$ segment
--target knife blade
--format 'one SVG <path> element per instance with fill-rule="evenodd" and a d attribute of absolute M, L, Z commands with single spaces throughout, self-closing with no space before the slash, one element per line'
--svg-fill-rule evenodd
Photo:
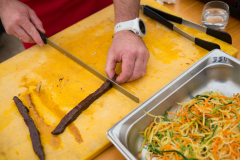
<path fill-rule="evenodd" d="M 85 63 L 67 51 L 47 38 L 47 36 L 42 33 L 39 31 L 38 31 L 44 43 L 49 45 L 51 46 L 69 58 L 75 62 L 80 65 L 87 70 L 96 76 L 100 79 L 104 81 L 109 81 L 115 89 L 116 89 L 134 101 L 138 103 L 139 103 L 139 98 L 137 97 L 133 94 L 128 91 L 113 81 L 102 74 Z"/>

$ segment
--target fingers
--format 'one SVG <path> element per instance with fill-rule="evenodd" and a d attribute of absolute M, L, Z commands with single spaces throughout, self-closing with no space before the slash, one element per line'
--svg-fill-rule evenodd
<path fill-rule="evenodd" d="M 30 36 L 26 33 L 24 29 L 23 29 L 18 25 L 15 26 L 15 31 L 17 31 L 16 36 L 17 34 L 16 38 L 17 36 L 22 42 L 31 43 L 35 43 L 35 41 L 30 37 L 32 36 Z"/>
<path fill-rule="evenodd" d="M 38 18 L 36 14 L 33 10 L 29 10 L 29 14 L 31 22 L 33 23 L 36 28 L 44 34 L 46 33 L 46 32 L 43 27 L 42 23 L 39 18 Z"/>
<path fill-rule="evenodd" d="M 41 21 L 38 18 L 34 11 L 31 9 L 26 5 L 18 1 L 5 1 L 9 3 L 4 3 L 4 7 L 2 8 L 8 8 L 1 13 L 1 18 L 3 25 L 5 29 L 8 34 L 13 35 L 20 39 L 22 41 L 28 43 L 33 43 L 35 42 L 41 46 L 44 45 L 44 44 L 37 30 L 38 28 L 41 32 L 45 33 L 45 30 L 43 29 Z"/>
<path fill-rule="evenodd" d="M 115 61 L 113 56 L 112 55 L 114 54 L 108 53 L 109 56 L 108 56 L 106 64 L 105 71 L 109 78 L 112 79 L 114 76 L 116 74 L 114 68 L 115 70 L 116 65 L 116 61 Z"/>
<path fill-rule="evenodd" d="M 116 80 L 117 81 L 115 82 L 120 84 L 126 82 L 132 75 L 134 70 L 135 62 L 135 56 L 128 56 L 130 55 L 126 56 L 126 58 L 123 58 L 122 61 L 122 71 Z"/>
<path fill-rule="evenodd" d="M 143 68 L 143 58 L 142 57 L 138 57 L 135 62 L 134 68 L 133 72 L 131 76 L 127 81 L 128 82 L 132 81 L 141 77 Z"/>
<path fill-rule="evenodd" d="M 43 41 L 40 36 L 37 30 L 33 24 L 28 20 L 27 21 L 24 17 L 24 19 L 21 23 L 20 21 L 20 24 L 24 30 L 25 30 L 27 34 L 31 36 L 34 41 L 39 45 L 42 46 L 44 45 Z"/>
<path fill-rule="evenodd" d="M 116 63 L 122 62 L 122 71 L 118 77 L 117 76 L 116 83 L 120 84 L 125 82 L 129 82 L 137 79 L 145 75 L 146 73 L 147 64 L 149 57 L 149 53 L 146 47 L 146 46 L 140 37 L 136 36 L 133 32 L 127 31 L 122 31 L 115 34 L 113 40 L 112 44 L 108 53 L 108 56 L 106 65 L 105 70 L 109 77 L 110 78 L 114 76 L 115 72 L 114 70 L 116 66 Z"/>

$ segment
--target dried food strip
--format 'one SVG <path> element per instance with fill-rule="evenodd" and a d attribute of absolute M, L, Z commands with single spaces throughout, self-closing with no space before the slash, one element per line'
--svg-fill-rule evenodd
<path fill-rule="evenodd" d="M 106 81 L 102 86 L 93 93 L 91 94 L 82 101 L 67 114 L 61 121 L 57 126 L 51 133 L 55 135 L 62 133 L 68 125 L 74 121 L 82 112 L 83 111 L 87 109 L 91 104 L 103 94 L 111 88 L 112 86 L 110 82 Z M 117 77 L 117 75 L 115 75 L 112 80 L 115 81 Z"/>
<path fill-rule="evenodd" d="M 36 127 L 32 119 L 29 115 L 28 113 L 29 111 L 27 107 L 23 105 L 21 101 L 18 97 L 14 96 L 14 98 L 13 99 L 20 113 L 24 119 L 25 122 L 29 129 L 31 139 L 34 152 L 36 153 L 40 160 L 44 160 L 45 158 L 42 145 L 41 144 L 39 132 Z"/>

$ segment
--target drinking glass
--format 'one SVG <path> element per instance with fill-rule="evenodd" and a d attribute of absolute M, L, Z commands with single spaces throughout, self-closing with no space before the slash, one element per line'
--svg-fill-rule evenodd
<path fill-rule="evenodd" d="M 229 8 L 228 4 L 225 3 L 220 1 L 209 1 L 204 7 L 202 14 L 202 24 L 207 27 L 214 28 L 212 29 L 217 29 L 221 30 L 225 28 L 228 22 L 229 18 Z"/>

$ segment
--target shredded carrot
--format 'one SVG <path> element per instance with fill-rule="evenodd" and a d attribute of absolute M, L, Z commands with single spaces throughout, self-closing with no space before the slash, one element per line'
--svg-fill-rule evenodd
<path fill-rule="evenodd" d="M 197 122 L 204 128 L 210 132 L 212 132 L 208 129 L 210 128 L 208 128 L 204 125 L 197 119 Z"/>
<path fill-rule="evenodd" d="M 176 122 L 174 122 L 170 124 L 163 128 L 164 129 L 166 129 L 173 126 Z"/>
<path fill-rule="evenodd" d="M 234 149 L 234 147 L 235 145 L 240 146 L 238 143 L 232 143 L 231 146 L 233 154 L 237 156 L 240 156 L 240 153 L 236 153 L 236 149 Z"/>
<path fill-rule="evenodd" d="M 151 130 L 154 123 L 153 121 L 150 125 L 149 130 L 148 128 L 147 138 L 149 135 Z"/>
<path fill-rule="evenodd" d="M 190 122 L 188 118 L 188 116 L 186 116 L 186 118 L 188 122 L 189 125 L 190 123 Z"/>
<path fill-rule="evenodd" d="M 224 133 L 223 136 L 230 135 L 234 133 L 232 132 L 227 132 L 229 133 Z"/>
<path fill-rule="evenodd" d="M 141 151 L 138 155 L 139 158 L 141 158 Z"/>
<path fill-rule="evenodd" d="M 150 160 L 152 160 L 153 157 L 160 157 L 157 155 L 152 155 L 150 158 Z M 139 156 L 139 158 L 140 158 L 140 157 Z"/>
<path fill-rule="evenodd" d="M 183 125 L 185 121 L 184 120 L 184 116 L 182 116 L 182 123 Z"/>
<path fill-rule="evenodd" d="M 218 160 L 217 153 L 217 145 L 213 145 L 213 155 L 215 159 L 216 160 Z"/>
<path fill-rule="evenodd" d="M 235 98 L 238 102 L 240 102 L 239 98 L 234 94 L 233 94 Z"/>
<path fill-rule="evenodd" d="M 180 133 L 178 134 L 181 134 L 181 130 L 177 127 L 175 127 L 174 130 L 176 130 Z"/>
<path fill-rule="evenodd" d="M 176 160 L 180 159 L 179 158 L 177 153 L 175 151 Z"/>
<path fill-rule="evenodd" d="M 220 148 L 220 150 L 226 151 L 230 151 L 230 149 L 226 148 Z"/>
<path fill-rule="evenodd" d="M 176 114 L 172 112 L 170 112 L 168 111 L 169 114 L 172 114 L 176 116 L 183 116 L 188 114 L 190 112 L 187 112 L 183 114 Z"/>
<path fill-rule="evenodd" d="M 181 155 L 175 152 L 164 152 L 163 155 L 157 154 L 156 152 L 152 151 L 150 145 L 154 145 L 161 151 L 166 151 L 173 150 L 180 151 L 180 148 L 189 147 L 188 155 L 193 151 L 194 154 L 191 156 L 185 156 L 188 158 L 197 158 L 194 156 L 195 154 L 199 160 L 203 160 L 205 155 L 199 154 L 197 147 L 199 143 L 212 141 L 209 143 L 204 143 L 204 145 L 208 145 L 210 154 L 213 156 L 211 157 L 207 157 L 206 160 L 210 160 L 212 158 L 219 160 L 223 158 L 231 160 L 240 159 L 240 133 L 239 129 L 240 117 L 240 98 L 239 93 L 235 94 L 231 97 L 222 96 L 217 92 L 206 92 L 199 96 L 202 98 L 196 97 L 187 102 L 180 103 L 181 107 L 179 111 L 175 113 L 169 111 L 166 113 L 174 115 L 174 118 L 169 120 L 168 122 L 164 121 L 159 121 L 157 128 L 153 122 L 151 123 L 147 131 L 142 131 L 138 133 L 147 133 L 147 137 L 152 136 L 152 132 L 156 133 L 152 139 L 148 138 L 145 144 L 149 146 L 150 150 L 149 154 L 150 160 L 154 158 L 165 160 L 171 159 L 180 160 L 185 159 Z M 165 140 L 166 137 L 168 141 L 175 143 L 166 143 L 161 140 Z M 154 121 L 158 120 L 159 116 L 154 116 Z M 170 131 L 166 135 L 166 130 Z M 191 106 L 191 112 L 188 111 Z M 196 121 L 198 123 L 196 127 L 195 125 Z M 215 114 L 211 114 L 214 112 Z M 219 98 L 212 98 L 217 97 Z"/>

